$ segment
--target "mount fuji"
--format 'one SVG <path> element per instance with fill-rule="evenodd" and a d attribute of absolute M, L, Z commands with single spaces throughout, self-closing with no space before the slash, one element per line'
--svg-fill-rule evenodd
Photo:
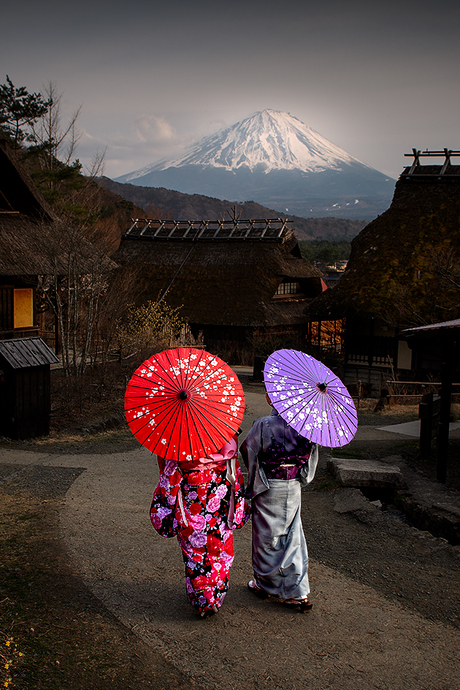
<path fill-rule="evenodd" d="M 199 194 L 235 201 L 253 200 L 262 205 L 281 212 L 303 217 L 322 217 L 326 216 L 370 220 L 387 209 L 391 202 L 395 181 L 355 158 L 288 113 L 265 109 L 190 146 L 184 154 L 174 159 L 161 161 L 117 178 L 117 182 L 149 187 L 162 187 L 190 194 Z"/>

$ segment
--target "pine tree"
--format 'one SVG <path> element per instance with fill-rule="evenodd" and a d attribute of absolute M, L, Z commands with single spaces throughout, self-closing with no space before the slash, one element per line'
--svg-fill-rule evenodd
<path fill-rule="evenodd" d="M 6 84 L 0 85 L 0 132 L 5 136 L 11 139 L 14 145 L 16 151 L 22 141 L 33 139 L 32 135 L 25 128 L 29 127 L 47 112 L 50 106 L 50 101 L 45 101 L 40 93 L 28 93 L 25 87 L 16 88 L 12 82 L 8 75 L 6 75 Z"/>

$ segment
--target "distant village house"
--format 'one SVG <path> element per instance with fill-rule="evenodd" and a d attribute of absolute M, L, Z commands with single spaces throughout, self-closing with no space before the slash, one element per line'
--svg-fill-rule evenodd
<path fill-rule="evenodd" d="M 195 338 L 202 332 L 205 346 L 208 350 L 224 355 L 232 362 L 252 360 L 253 351 L 263 350 L 264 344 L 277 338 L 302 346 L 305 341 L 306 326 L 305 305 L 324 289 L 322 273 L 303 258 L 295 235 L 284 220 L 177 221 L 141 220 L 135 221 L 125 234 L 113 259 L 120 265 L 127 284 L 134 284 L 130 300 L 136 305 L 164 298 L 171 307 L 180 307 Z"/>

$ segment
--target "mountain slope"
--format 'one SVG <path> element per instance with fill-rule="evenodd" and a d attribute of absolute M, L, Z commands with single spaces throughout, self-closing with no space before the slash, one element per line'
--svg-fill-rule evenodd
<path fill-rule="evenodd" d="M 388 208 L 393 194 L 394 181 L 350 155 L 289 114 L 271 110 L 264 110 L 191 146 L 182 156 L 171 160 L 165 160 L 120 177 L 116 181 L 145 186 L 164 187 L 190 194 L 198 193 L 213 197 L 235 200 L 252 199 L 265 206 L 306 217 L 328 216 L 371 219 Z"/>

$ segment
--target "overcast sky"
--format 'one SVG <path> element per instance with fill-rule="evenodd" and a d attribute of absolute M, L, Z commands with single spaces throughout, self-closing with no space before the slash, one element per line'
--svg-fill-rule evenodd
<path fill-rule="evenodd" d="M 459 0 L 283 0 L 149 0 L 83 0 L 70 4 L 55 0 L 25 0 L 20 3 L 9 2 L 2 10 L 2 37 L 0 41 L 0 84 L 8 74 L 15 85 L 42 92 L 51 81 L 63 95 L 63 122 L 81 104 L 79 158 L 88 166 L 95 153 L 105 150 L 105 174 L 112 178 L 178 153 L 182 147 L 265 108 L 287 111 L 359 160 L 395 178 L 409 160 L 403 156 L 413 149 L 460 149 L 460 44 L 458 33 L 460 10 Z"/>

